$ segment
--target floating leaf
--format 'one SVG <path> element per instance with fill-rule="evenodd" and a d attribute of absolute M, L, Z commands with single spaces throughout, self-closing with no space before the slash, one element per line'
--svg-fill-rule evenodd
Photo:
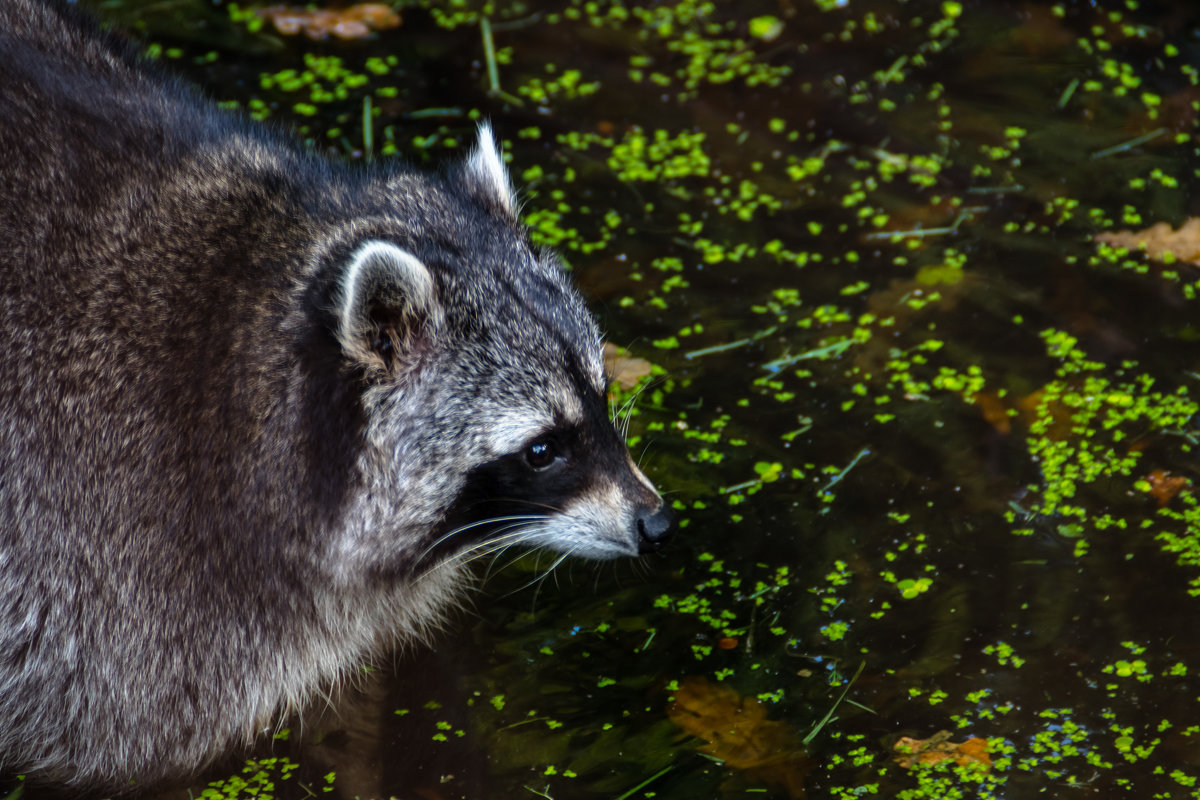
<path fill-rule="evenodd" d="M 730 767 L 743 771 L 748 778 L 784 790 L 790 799 L 804 798 L 803 778 L 810 768 L 809 760 L 800 748 L 799 738 L 791 728 L 781 723 L 767 719 L 765 708 L 753 697 L 742 697 L 729 686 L 711 683 L 702 677 L 694 676 L 683 680 L 667 712 L 668 718 L 685 732 L 707 742 L 698 750 L 726 763 Z"/>
<path fill-rule="evenodd" d="M 1155 469 L 1146 477 L 1150 487 L 1149 492 L 1156 500 L 1159 506 L 1164 506 L 1191 482 L 1184 476 L 1172 476 L 1168 471 L 1161 469 Z"/>
<path fill-rule="evenodd" d="M 784 23 L 776 17 L 772 16 L 762 16 L 753 18 L 749 22 L 748 29 L 751 36 L 761 39 L 768 42 L 772 41 L 781 35 L 784 29 Z"/>
<path fill-rule="evenodd" d="M 629 355 L 627 350 L 606 342 L 604 346 L 603 355 L 605 371 L 610 378 L 619 385 L 621 389 L 628 391 L 636 387 L 642 379 L 651 374 L 653 366 L 650 361 Z"/>
<path fill-rule="evenodd" d="M 897 741 L 894 747 L 898 754 L 894 759 L 902 767 L 910 769 L 922 766 L 930 766 L 951 759 L 959 766 L 973 765 L 989 770 L 992 764 L 987 748 L 988 744 L 986 739 L 974 737 L 960 743 L 954 743 L 950 741 L 952 733 L 942 730 L 925 740 L 903 737 Z"/>
<path fill-rule="evenodd" d="M 781 463 L 777 462 L 756 462 L 754 466 L 754 470 L 764 484 L 776 481 L 780 478 L 783 467 Z"/>
<path fill-rule="evenodd" d="M 932 586 L 932 581 L 928 578 L 919 578 L 917 579 L 905 579 L 897 582 L 896 587 L 901 592 L 903 599 L 913 599 L 927 590 Z"/>
<path fill-rule="evenodd" d="M 1126 230 L 1096 234 L 1094 240 L 1115 247 L 1128 248 L 1132 250 L 1143 249 L 1152 258 L 1160 262 L 1184 261 L 1200 265 L 1200 218 L 1190 218 L 1178 230 L 1174 230 L 1166 223 L 1159 223 L 1141 231 L 1130 231 Z"/>
<path fill-rule="evenodd" d="M 979 391 L 972 396 L 972 400 L 979 409 L 984 419 L 999 433 L 1006 434 L 1011 433 L 1012 425 L 1007 406 L 995 392 L 985 391 Z"/>
<path fill-rule="evenodd" d="M 373 31 L 398 27 L 401 23 L 401 17 L 387 5 L 376 3 L 361 3 L 341 9 L 321 10 L 283 6 L 270 6 L 257 10 L 259 16 L 270 21 L 281 35 L 294 35 L 302 33 L 314 40 L 322 40 L 332 36 L 346 40 L 365 38 Z"/>

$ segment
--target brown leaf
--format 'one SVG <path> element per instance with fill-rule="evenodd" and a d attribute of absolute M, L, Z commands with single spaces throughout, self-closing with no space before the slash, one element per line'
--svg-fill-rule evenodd
<path fill-rule="evenodd" d="M 971 396 L 971 400 L 979 409 L 984 419 L 999 433 L 1006 434 L 1011 433 L 1012 425 L 1007 406 L 996 392 L 980 391 Z"/>
<path fill-rule="evenodd" d="M 636 387 L 643 378 L 651 374 L 652 364 L 647 360 L 629 355 L 627 351 L 610 343 L 606 342 L 603 349 L 604 368 L 610 379 L 616 382 L 622 389 L 627 391 Z"/>
<path fill-rule="evenodd" d="M 298 7 L 276 6 L 265 7 L 258 10 L 258 15 L 272 22 L 276 30 L 283 35 L 294 35 L 302 32 L 311 39 L 322 40 L 331 35 L 341 39 L 358 39 L 366 37 L 373 31 L 398 27 L 401 23 L 401 17 L 388 6 L 380 3 L 360 3 L 343 9 L 315 10 Z"/>
<path fill-rule="evenodd" d="M 898 754 L 895 759 L 900 766 L 909 769 L 921 766 L 929 766 L 951 759 L 960 766 L 976 765 L 984 769 L 990 769 L 992 763 L 987 750 L 988 743 L 986 739 L 974 737 L 957 744 L 950 741 L 951 733 L 947 731 L 940 731 L 928 739 L 922 740 L 902 736 L 896 743 L 894 747 Z"/>
<path fill-rule="evenodd" d="M 1156 500 L 1160 507 L 1165 506 L 1173 497 L 1190 484 L 1189 478 L 1181 476 L 1172 476 L 1169 471 L 1162 469 L 1155 469 L 1147 477 L 1150 487 L 1150 493 Z"/>
<path fill-rule="evenodd" d="M 810 767 L 807 757 L 800 748 L 799 738 L 791 728 L 782 723 L 769 720 L 762 705 L 753 697 L 743 698 L 729 686 L 711 683 L 702 677 L 695 676 L 684 679 L 667 711 L 668 718 L 685 732 L 707 742 L 699 749 L 733 768 L 744 771 L 749 778 L 784 790 L 792 799 L 805 798 L 803 779 Z"/>
<path fill-rule="evenodd" d="M 1021 6 L 1019 18 L 1022 22 L 1007 35 L 1011 43 L 1024 52 L 1033 56 L 1047 59 L 1075 46 L 1076 36 L 1064 22 L 1062 18 L 1055 15 L 1051 8 L 1033 3 L 1025 3 Z"/>
<path fill-rule="evenodd" d="M 1162 261 L 1172 257 L 1176 260 L 1200 265 L 1200 218 L 1189 218 L 1178 230 L 1174 230 L 1166 223 L 1159 223 L 1140 231 L 1120 231 L 1099 233 L 1094 236 L 1094 240 L 1115 247 L 1121 247 L 1133 250 L 1142 249 L 1153 259 Z"/>
<path fill-rule="evenodd" d="M 1071 437 L 1073 424 L 1072 409 L 1060 400 L 1056 399 L 1049 401 L 1045 409 L 1041 408 L 1045 400 L 1045 392 L 1044 388 L 1025 396 L 1016 399 L 1015 404 L 1022 420 L 1029 426 L 1044 415 L 1048 415 L 1051 422 L 1042 435 L 1053 441 L 1064 441 Z"/>

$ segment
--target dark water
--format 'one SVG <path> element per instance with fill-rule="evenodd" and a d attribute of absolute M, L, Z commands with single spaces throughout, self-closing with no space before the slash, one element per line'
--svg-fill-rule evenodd
<path fill-rule="evenodd" d="M 1200 14 L 1191 3 L 756 2 L 452 4 L 402 8 L 403 26 L 361 40 L 313 42 L 233 20 L 225 6 L 182 0 L 99 4 L 212 94 L 286 126 L 346 159 L 401 157 L 434 165 L 459 154 L 478 118 L 489 117 L 505 141 L 531 226 L 567 258 L 613 342 L 657 366 L 632 408 L 631 446 L 687 523 L 661 558 L 600 567 L 531 558 L 495 567 L 473 606 L 436 644 L 380 665 L 336 709 L 226 763 L 180 797 L 543 798 L 1200 797 L 1200 645 L 1195 634 L 1200 575 L 1198 233 L 1154 239 L 1174 255 L 1126 253 L 1094 237 L 1197 217 Z M 895 750 L 900 737 L 943 741 L 916 766 Z M 490 22 L 500 92 L 489 91 L 482 17 Z"/>

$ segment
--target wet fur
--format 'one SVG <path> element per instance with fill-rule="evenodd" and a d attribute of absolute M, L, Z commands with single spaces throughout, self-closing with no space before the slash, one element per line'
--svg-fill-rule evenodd
<path fill-rule="evenodd" d="M 466 582 L 469 556 L 517 541 L 600 558 L 638 553 L 637 530 L 660 501 L 606 421 L 598 331 L 552 255 L 532 251 L 512 207 L 511 186 L 487 131 L 464 165 L 437 176 L 393 166 L 370 172 L 327 162 L 240 118 L 225 115 L 66 6 L 30 0 L 0 2 L 0 296 L 0 718 L 0 768 L 82 786 L 119 787 L 195 770 L 231 744 L 245 743 L 354 669 L 370 652 L 429 630 Z M 517 457 L 530 438 L 548 429 L 576 461 L 549 480 L 530 478 Z"/>

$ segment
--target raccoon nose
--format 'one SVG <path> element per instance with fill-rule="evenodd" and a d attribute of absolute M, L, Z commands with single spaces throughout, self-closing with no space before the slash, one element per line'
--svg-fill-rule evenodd
<path fill-rule="evenodd" d="M 674 521 L 673 516 L 668 510 L 664 502 L 654 511 L 649 513 L 643 512 L 639 514 L 636 523 L 638 531 L 638 546 L 640 555 L 657 551 L 674 532 Z"/>

